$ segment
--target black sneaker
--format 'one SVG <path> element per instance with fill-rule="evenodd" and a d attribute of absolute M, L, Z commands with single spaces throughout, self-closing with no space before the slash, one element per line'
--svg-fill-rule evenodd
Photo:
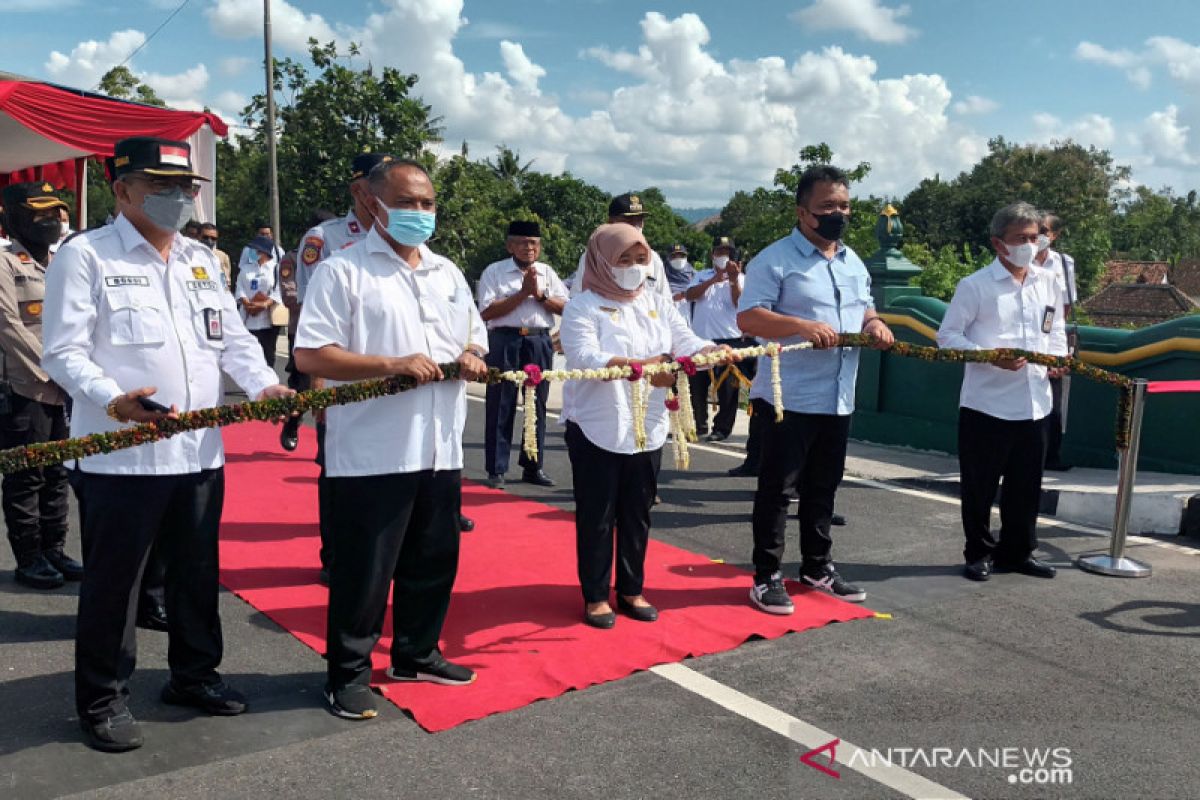
<path fill-rule="evenodd" d="M 827 563 L 801 569 L 800 580 L 803 585 L 814 588 L 838 598 L 850 602 L 863 602 L 866 597 L 866 591 L 861 588 L 845 582 L 837 572 L 832 563 Z"/>
<path fill-rule="evenodd" d="M 354 720 L 365 720 L 375 718 L 378 714 L 374 696 L 369 687 L 361 684 L 352 684 L 333 691 L 329 686 L 325 687 L 325 698 L 331 713 L 339 718 Z"/>
<path fill-rule="evenodd" d="M 161 695 L 162 701 L 167 704 L 193 707 L 215 716 L 238 716 L 246 710 L 247 704 L 244 696 L 221 681 L 209 684 L 198 684 L 184 687 L 178 685 L 172 680 L 165 685 Z"/>
<path fill-rule="evenodd" d="M 89 747 L 104 752 L 123 752 L 139 748 L 144 744 L 140 726 L 128 710 L 124 710 L 117 714 L 99 721 L 91 721 L 81 718 L 80 726 L 86 736 L 86 742 Z"/>
<path fill-rule="evenodd" d="M 438 684 L 452 686 L 467 685 L 473 683 L 477 677 L 476 673 L 468 668 L 447 661 L 440 652 L 435 651 L 431 657 L 421 662 L 412 662 L 403 666 L 389 666 L 386 671 L 387 677 L 395 681 L 414 682 L 430 682 Z"/>
<path fill-rule="evenodd" d="M 43 590 L 53 589 L 61 587 L 64 582 L 64 575 L 57 570 L 45 556 L 40 553 L 17 566 L 14 575 L 17 582 L 31 588 Z"/>
<path fill-rule="evenodd" d="M 775 572 L 763 582 L 756 578 L 750 592 L 750 598 L 753 604 L 762 611 L 773 614 L 782 615 L 792 614 L 794 610 L 794 605 L 784 586 L 781 573 Z"/>
<path fill-rule="evenodd" d="M 68 556 L 60 549 L 47 551 L 43 555 L 50 564 L 61 573 L 65 580 L 75 582 L 82 581 L 84 573 L 84 567 L 80 562 Z"/>

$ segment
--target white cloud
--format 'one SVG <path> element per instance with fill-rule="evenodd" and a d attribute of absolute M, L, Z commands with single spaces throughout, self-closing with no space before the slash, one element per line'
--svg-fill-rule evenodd
<path fill-rule="evenodd" d="M 1145 121 L 1141 135 L 1141 143 L 1154 164 L 1159 166 L 1192 167 L 1200 163 L 1195 154 L 1195 144 L 1189 140 L 1190 126 L 1181 122 L 1179 108 L 1170 104 L 1165 110 L 1150 114 Z"/>
<path fill-rule="evenodd" d="M 793 12 L 789 19 L 814 30 L 847 30 L 868 41 L 892 44 L 904 43 L 917 36 L 918 30 L 900 21 L 912 12 L 908 5 L 893 7 L 881 5 L 879 0 L 814 0 L 812 5 Z"/>
<path fill-rule="evenodd" d="M 218 66 L 218 69 L 221 75 L 227 77 L 237 77 L 248 70 L 253 69 L 258 70 L 261 65 L 265 63 L 265 59 L 256 60 L 245 56 L 234 56 L 221 59 Z"/>
<path fill-rule="evenodd" d="M 137 30 L 129 29 L 112 33 L 106 42 L 91 40 L 80 42 L 67 55 L 53 50 L 44 65 L 46 72 L 54 81 L 77 88 L 92 89 L 106 72 L 126 60 L 130 54 L 146 41 L 145 33 Z"/>
<path fill-rule="evenodd" d="M 532 62 L 525 53 L 523 47 L 519 44 L 506 40 L 500 42 L 500 52 L 507 73 L 515 85 L 533 95 L 539 95 L 538 81 L 546 75 L 546 69 Z"/>
<path fill-rule="evenodd" d="M 318 14 L 307 14 L 284 0 L 272 0 L 272 43 L 284 49 L 303 52 L 307 47 L 307 40 L 311 37 L 323 43 L 338 38 L 333 28 Z M 212 29 L 217 35 L 231 39 L 261 38 L 263 34 L 263 3 L 259 0 L 216 0 L 205 12 Z"/>
<path fill-rule="evenodd" d="M 977 95 L 969 95 L 962 100 L 955 102 L 953 106 L 953 110 L 956 114 L 963 115 L 981 115 L 991 113 L 998 109 L 999 105 L 996 101 Z"/>
<path fill-rule="evenodd" d="M 160 97 L 171 107 L 195 110 L 203 107 L 201 100 L 208 86 L 209 74 L 204 64 L 199 64 L 183 72 L 174 74 L 147 73 L 138 75 L 139 79 L 153 88 Z"/>
<path fill-rule="evenodd" d="M 1110 118 L 1094 113 L 1085 114 L 1072 121 L 1066 121 L 1045 112 L 1033 114 L 1034 131 L 1033 138 L 1042 143 L 1070 140 L 1083 145 L 1090 145 L 1103 149 L 1111 147 L 1117 139 L 1116 130 L 1113 122 Z"/>

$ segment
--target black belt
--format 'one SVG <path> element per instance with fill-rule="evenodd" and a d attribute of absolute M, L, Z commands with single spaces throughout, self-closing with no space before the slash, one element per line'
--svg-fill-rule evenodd
<path fill-rule="evenodd" d="M 522 336 L 526 336 L 545 335 L 550 333 L 551 329 L 547 327 L 497 327 L 492 330 L 499 332 L 511 333 Z"/>

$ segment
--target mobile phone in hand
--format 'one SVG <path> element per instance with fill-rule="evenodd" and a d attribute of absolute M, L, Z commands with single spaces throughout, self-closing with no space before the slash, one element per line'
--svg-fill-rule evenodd
<path fill-rule="evenodd" d="M 166 406 L 147 397 L 139 397 L 138 402 L 145 410 L 154 412 L 165 413 L 163 414 L 170 413 L 171 409 Z"/>

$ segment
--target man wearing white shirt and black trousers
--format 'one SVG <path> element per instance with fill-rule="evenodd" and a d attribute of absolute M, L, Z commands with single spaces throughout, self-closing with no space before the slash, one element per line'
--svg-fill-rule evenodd
<path fill-rule="evenodd" d="M 1065 326 L 1070 318 L 1077 296 L 1077 289 L 1074 260 L 1071 256 L 1052 249 L 1062 230 L 1063 224 L 1061 218 L 1051 212 L 1045 212 L 1039 230 L 1038 255 L 1035 261 L 1036 265 L 1053 273 L 1059 286 L 1063 301 L 1062 316 Z M 1048 419 L 1048 437 L 1045 462 L 1045 469 L 1055 471 L 1068 471 L 1072 466 L 1063 461 L 1061 455 L 1062 438 L 1065 432 L 1064 405 L 1068 399 L 1069 375 L 1051 379 L 1053 407 Z M 1068 328 L 1068 352 L 1073 354 L 1075 350 L 1074 325 Z"/>
<path fill-rule="evenodd" d="M 994 364 L 966 363 L 960 401 L 959 442 L 961 513 L 966 541 L 964 575 L 976 581 L 988 580 L 994 569 L 1053 579 L 1057 571 L 1032 556 L 1037 546 L 1036 530 L 1049 414 L 1052 404 L 1049 379 L 1062 372 L 1016 358 Z M 1001 208 L 991 220 L 990 235 L 997 259 L 959 283 L 936 337 L 941 348 L 969 350 L 1012 348 L 1054 355 L 1067 354 L 1061 291 L 1052 273 L 1034 266 L 1042 214 L 1029 204 L 1020 201 Z M 990 530 L 991 508 L 1002 479 L 1000 511 L 1001 527 L 998 539 Z"/>
<path fill-rule="evenodd" d="M 398 159 L 373 167 L 368 177 L 374 223 L 365 240 L 329 256 L 308 287 L 293 351 L 299 370 L 336 384 L 397 375 L 413 377 L 420 386 L 399 394 L 328 409 L 325 464 L 330 484 L 329 511 L 336 555 L 331 568 L 327 639 L 327 704 L 334 715 L 359 721 L 377 714 L 370 688 L 371 653 L 381 634 L 390 586 L 394 590 L 390 679 L 460 685 L 475 681 L 475 672 L 444 659 L 438 646 L 458 565 L 463 430 L 466 416 L 465 381 L 485 376 L 486 333 L 463 274 L 451 261 L 433 253 L 424 243 L 435 230 L 436 194 L 426 170 L 417 163 Z M 438 363 L 458 362 L 463 380 L 443 380 Z"/>
<path fill-rule="evenodd" d="M 261 348 L 240 322 L 232 296 L 221 283 L 219 263 L 210 248 L 176 233 L 192 215 L 198 187 L 187 143 L 141 137 L 118 141 L 113 158 L 118 216 L 112 225 L 78 235 L 60 249 L 47 279 L 43 367 L 73 398 L 71 435 L 82 436 L 163 418 L 164 412 L 146 409 L 142 402 L 151 396 L 171 413 L 217 406 L 222 398 L 221 371 L 228 373 L 254 400 L 291 395 L 263 361 Z M 237 715 L 247 708 L 244 697 L 224 683 L 217 672 L 223 649 L 218 608 L 218 529 L 224 493 L 223 450 L 220 431 L 212 427 L 77 462 L 85 573 L 80 592 L 76 641 L 76 707 L 90 747 L 107 751 L 129 750 L 142 745 L 141 731 L 128 708 L 128 683 L 136 658 L 134 618 L 139 580 L 153 541 L 165 551 L 170 678 L 161 695 L 165 703 L 194 706 L 213 715 Z"/>
<path fill-rule="evenodd" d="M 553 347 L 550 334 L 555 315 L 561 314 L 568 298 L 566 288 L 550 266 L 537 260 L 541 250 L 541 226 L 535 221 L 512 221 L 508 227 L 506 245 L 511 257 L 491 264 L 484 271 L 478 284 L 478 306 L 488 329 L 488 366 L 502 371 L 519 370 L 531 363 L 547 371 L 553 365 Z M 486 387 L 485 470 L 494 487 L 501 484 L 509 466 L 518 387 L 507 381 Z M 549 382 L 543 382 L 535 388 L 537 459 L 529 459 L 523 447 L 519 459 L 525 482 L 547 487 L 555 484 L 544 471 L 546 404 L 549 392 Z"/>

